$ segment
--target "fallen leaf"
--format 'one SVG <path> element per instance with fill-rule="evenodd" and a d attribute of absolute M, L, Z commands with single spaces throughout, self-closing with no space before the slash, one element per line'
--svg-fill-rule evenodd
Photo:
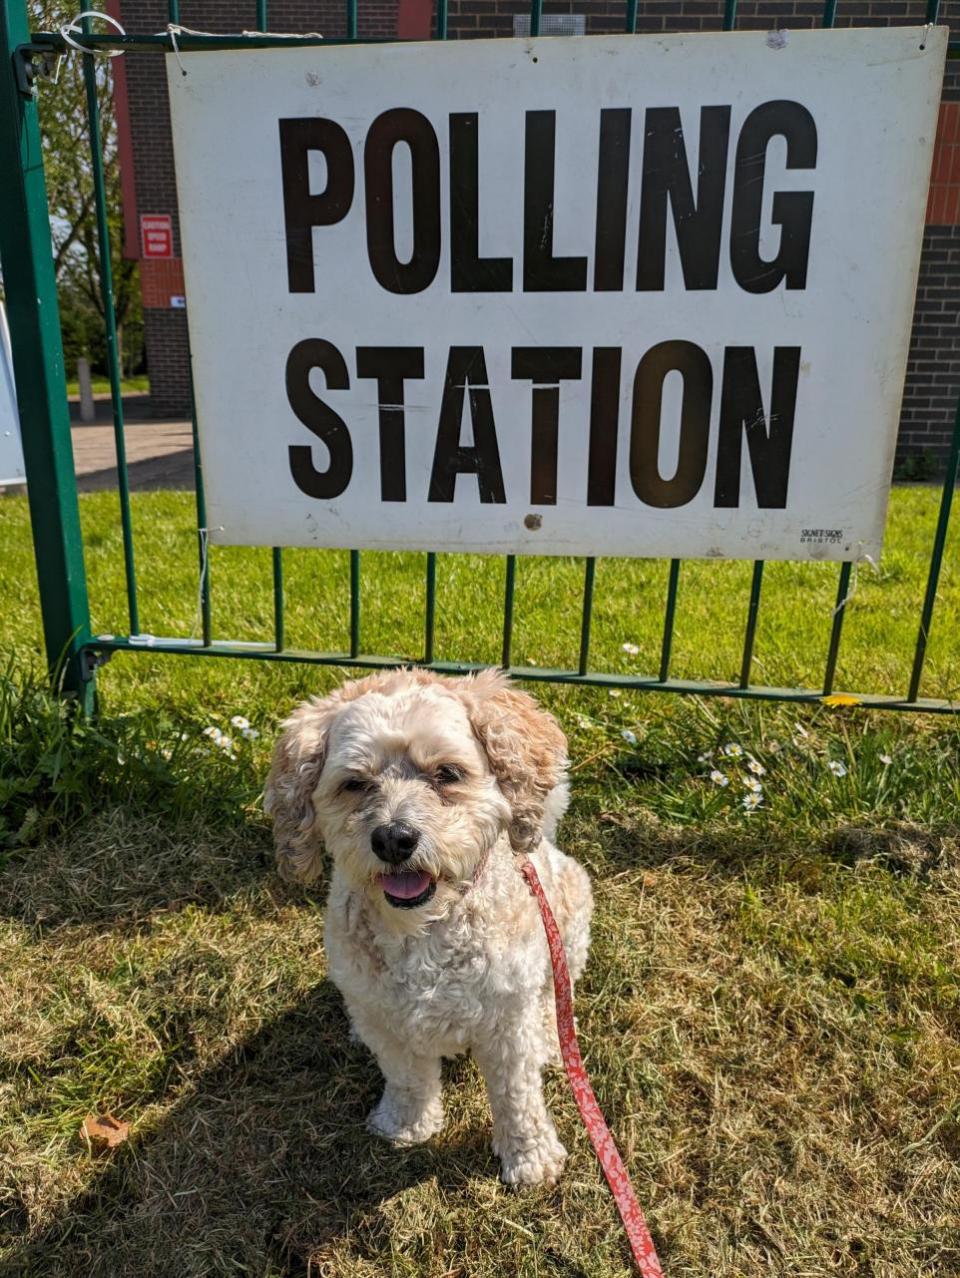
<path fill-rule="evenodd" d="M 95 1149 L 106 1149 L 113 1148 L 125 1142 L 129 1134 L 129 1123 L 117 1119 L 109 1113 L 105 1115 L 88 1115 L 82 1124 L 81 1135 Z"/>

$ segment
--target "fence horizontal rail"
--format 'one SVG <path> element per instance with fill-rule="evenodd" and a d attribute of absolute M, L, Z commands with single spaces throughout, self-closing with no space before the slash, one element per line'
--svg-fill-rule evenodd
<path fill-rule="evenodd" d="M 421 668 L 443 674 L 460 675 L 491 668 L 487 662 L 424 661 L 396 656 L 342 652 L 327 653 L 293 649 L 278 650 L 270 642 L 248 641 L 202 643 L 199 639 L 152 636 L 148 639 L 114 637 L 108 640 L 96 639 L 90 646 L 103 654 L 125 651 L 150 652 L 161 654 L 243 659 L 256 658 L 268 661 L 374 669 Z M 508 666 L 503 671 L 512 678 L 533 682 L 576 684 L 584 686 L 727 697 L 749 700 L 782 701 L 813 704 L 824 704 L 825 696 L 822 690 L 754 685 L 747 687 L 732 683 L 660 678 L 649 676 L 533 666 Z M 879 694 L 858 694 L 849 698 L 849 702 L 869 708 L 951 714 L 960 711 L 960 701 L 919 698 L 915 701 Z"/>

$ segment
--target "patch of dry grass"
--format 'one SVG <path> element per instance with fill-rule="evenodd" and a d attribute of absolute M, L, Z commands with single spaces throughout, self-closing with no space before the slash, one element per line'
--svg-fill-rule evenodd
<path fill-rule="evenodd" d="M 428 1146 L 402 1153 L 366 1136 L 362 1121 L 378 1090 L 377 1069 L 361 1047 L 349 1043 L 337 993 L 325 978 L 320 903 L 278 883 L 267 863 L 268 832 L 254 821 L 231 830 L 202 819 L 167 823 L 114 809 L 7 867 L 0 882 L 0 1270 L 23 1276 L 281 1275 L 612 1278 L 630 1271 L 619 1224 L 561 1076 L 549 1079 L 550 1099 L 572 1158 L 558 1188 L 510 1193 L 497 1183 L 483 1085 L 469 1060 L 447 1067 L 448 1127 Z M 581 795 L 563 835 L 594 875 L 598 910 L 591 960 L 578 997 L 581 1037 L 589 1069 L 648 1212 L 670 1278 L 735 1278 L 773 1274 L 930 1278 L 960 1273 L 960 977 L 960 843 L 956 830 L 825 826 L 801 839 L 751 823 L 667 826 L 628 788 L 607 808 Z M 133 1123 L 132 1141 L 110 1158 L 89 1154 L 76 1134 L 86 1112 L 106 1108 Z"/>

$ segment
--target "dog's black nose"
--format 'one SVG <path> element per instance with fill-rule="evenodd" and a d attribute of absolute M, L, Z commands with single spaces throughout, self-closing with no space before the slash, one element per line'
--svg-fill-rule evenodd
<path fill-rule="evenodd" d="M 371 843 L 374 853 L 382 860 L 388 863 L 395 864 L 408 859 L 417 846 L 420 835 L 418 831 L 403 821 L 397 821 L 377 827 L 371 834 Z"/>

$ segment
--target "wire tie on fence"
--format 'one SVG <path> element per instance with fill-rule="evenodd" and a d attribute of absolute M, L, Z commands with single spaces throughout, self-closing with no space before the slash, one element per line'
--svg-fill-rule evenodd
<path fill-rule="evenodd" d="M 177 33 L 183 33 L 184 28 L 171 23 L 169 23 L 166 29 L 171 41 L 173 52 L 182 76 L 187 76 L 187 71 L 181 59 L 179 49 L 177 43 Z"/>
<path fill-rule="evenodd" d="M 124 27 L 110 15 L 96 10 L 87 10 L 79 13 L 72 21 L 61 26 L 58 31 L 65 43 L 75 50 L 83 54 L 110 58 L 121 56 L 125 51 L 121 49 L 112 49 L 84 46 L 72 38 L 73 34 L 84 34 L 81 23 L 84 18 L 96 19 L 108 23 L 122 36 L 127 35 Z M 59 63 L 54 81 L 59 77 Z"/>
<path fill-rule="evenodd" d="M 207 581 L 208 567 L 208 561 L 209 533 L 213 531 L 224 531 L 224 526 L 198 527 L 197 531 L 200 539 L 200 566 L 196 616 L 192 634 L 196 632 L 198 625 L 202 627 L 203 615 L 203 605 L 204 589 Z"/>
<path fill-rule="evenodd" d="M 190 28 L 178 24 L 168 23 L 164 32 L 169 36 L 174 54 L 182 76 L 186 76 L 188 72 L 182 61 L 177 41 L 177 36 L 190 36 L 209 37 L 219 34 Z M 272 40 L 283 38 L 295 39 L 312 38 L 324 39 L 322 33 L 317 32 L 295 33 L 280 33 L 270 32 L 270 36 Z M 240 33 L 243 38 L 254 39 L 262 37 L 265 32 L 244 30 Z"/>

